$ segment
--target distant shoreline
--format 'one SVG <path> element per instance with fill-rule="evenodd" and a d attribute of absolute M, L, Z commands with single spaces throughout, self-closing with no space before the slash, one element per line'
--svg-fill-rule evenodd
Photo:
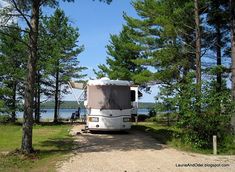
<path fill-rule="evenodd" d="M 77 103 L 76 101 L 65 101 L 60 105 L 60 109 L 77 109 L 78 107 L 85 109 L 84 105 L 83 104 L 82 102 L 79 107 Z M 155 103 L 149 102 L 139 102 L 139 109 L 150 109 L 154 108 Z M 48 101 L 48 102 L 41 104 L 41 109 L 54 109 L 54 101 Z"/>
<path fill-rule="evenodd" d="M 72 112 L 73 114 L 76 110 L 77 112 L 77 108 L 68 109 L 68 108 L 66 109 L 60 109 L 59 114 L 60 117 L 63 118 L 67 118 L 65 119 L 71 118 Z M 54 109 L 40 109 L 42 110 L 41 113 L 41 119 L 53 119 L 54 117 Z M 143 114 L 148 115 L 149 113 L 149 109 L 138 109 L 138 114 Z M 80 111 L 80 115 L 82 116 L 86 114 L 86 110 L 83 108 L 81 108 Z M 21 111 L 22 112 L 17 112 L 17 118 L 23 118 L 23 112 Z"/>

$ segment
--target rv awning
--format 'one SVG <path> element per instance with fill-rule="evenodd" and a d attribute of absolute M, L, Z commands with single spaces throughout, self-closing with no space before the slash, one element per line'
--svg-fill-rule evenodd
<path fill-rule="evenodd" d="M 85 85 L 85 83 L 80 83 L 82 82 L 78 83 L 71 81 L 69 81 L 69 83 L 72 88 L 79 89 L 84 89 Z"/>

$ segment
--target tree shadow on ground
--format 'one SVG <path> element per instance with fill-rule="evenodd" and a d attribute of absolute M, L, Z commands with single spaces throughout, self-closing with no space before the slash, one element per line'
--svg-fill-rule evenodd
<path fill-rule="evenodd" d="M 67 125 L 70 123 L 58 122 L 54 123 L 56 122 L 41 122 L 35 125 L 46 126 L 50 126 L 63 125 Z"/>
<path fill-rule="evenodd" d="M 102 152 L 121 151 L 144 150 L 157 150 L 164 149 L 164 145 L 161 144 L 153 138 L 149 136 L 142 132 L 135 130 L 131 130 L 128 132 L 99 132 L 95 134 L 89 134 L 91 133 L 78 135 L 76 136 L 77 140 L 77 144 L 76 149 L 77 149 L 77 153 L 98 152 Z"/>
<path fill-rule="evenodd" d="M 75 149 L 75 142 L 73 138 L 52 138 L 54 139 L 49 139 L 45 141 L 39 143 L 38 146 L 47 148 L 39 150 L 39 154 L 44 155 L 61 154 L 59 153 L 63 154 L 68 153 Z"/>
<path fill-rule="evenodd" d="M 169 141 L 173 141 L 171 140 L 175 137 L 174 136 L 178 135 L 179 137 L 180 133 L 170 129 L 155 129 L 150 127 L 139 125 L 135 126 L 133 126 L 134 129 L 142 131 L 147 133 L 157 140 L 158 141 L 163 144 L 165 144 Z"/>
<path fill-rule="evenodd" d="M 51 152 L 69 152 L 74 151 L 75 154 L 79 153 L 100 152 L 122 151 L 143 150 L 160 150 L 165 148 L 166 146 L 165 144 L 172 139 L 174 135 L 174 131 L 167 129 L 160 129 L 156 130 L 152 128 L 143 126 L 135 126 L 130 131 L 126 132 L 96 132 L 96 134 L 86 133 L 82 133 L 78 132 L 78 134 L 72 138 L 50 139 L 46 141 L 40 143 L 40 147 L 52 147 L 52 150 L 42 150 L 46 153 Z M 73 140 L 75 137 L 76 141 Z"/>
<path fill-rule="evenodd" d="M 129 131 L 125 130 L 117 131 L 102 131 L 96 130 L 98 131 L 90 131 L 90 133 L 95 134 L 107 134 L 116 135 L 120 135 L 121 134 L 122 135 L 129 134 Z"/>
<path fill-rule="evenodd" d="M 40 152 L 47 153 L 69 152 L 73 150 L 74 150 L 75 154 L 77 153 L 94 152 L 108 152 L 117 150 L 122 151 L 141 150 L 145 149 L 146 150 L 159 150 L 164 148 L 164 146 L 160 144 L 154 139 L 140 132 L 136 131 L 129 131 L 131 132 L 126 132 L 122 133 L 118 132 L 108 132 L 96 134 L 91 134 L 89 133 L 76 136 L 77 141 L 75 143 L 72 138 L 70 139 L 50 139 L 46 141 L 40 143 L 40 146 L 45 147 L 54 147 L 53 149 L 49 150 L 43 150 Z"/>

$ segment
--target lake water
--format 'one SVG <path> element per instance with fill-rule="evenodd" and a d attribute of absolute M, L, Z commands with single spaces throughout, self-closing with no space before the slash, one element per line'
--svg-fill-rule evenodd
<path fill-rule="evenodd" d="M 70 118 L 72 114 L 73 113 L 78 110 L 76 109 L 60 109 L 59 113 L 59 117 L 64 118 Z M 44 119 L 53 119 L 54 115 L 54 109 L 43 109 L 43 112 L 41 112 L 41 118 Z M 141 114 L 148 115 L 149 111 L 148 109 L 138 109 L 138 114 Z M 17 118 L 22 118 L 23 116 L 23 112 L 17 112 Z M 86 109 L 81 109 L 80 112 L 81 116 L 85 115 L 86 113 Z"/>

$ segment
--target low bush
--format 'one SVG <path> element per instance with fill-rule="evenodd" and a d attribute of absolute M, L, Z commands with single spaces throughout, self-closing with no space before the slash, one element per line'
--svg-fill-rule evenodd
<path fill-rule="evenodd" d="M 192 115 L 187 118 L 185 117 L 178 122 L 178 126 L 181 128 L 184 128 L 185 136 L 185 142 L 187 142 L 191 143 L 194 147 L 201 148 L 210 148 L 212 147 L 212 143 L 213 135 L 217 136 L 218 143 L 218 147 L 223 147 L 226 143 L 226 138 L 230 136 L 232 132 L 231 133 L 230 116 L 228 115 L 221 115 L 205 112 L 199 115 Z"/>
<path fill-rule="evenodd" d="M 178 119 L 178 114 L 176 113 L 163 113 L 165 114 L 160 114 L 149 118 L 145 120 L 147 121 L 145 122 L 155 122 L 161 124 L 167 125 L 169 126 L 175 124 L 175 123 Z"/>
<path fill-rule="evenodd" d="M 5 123 L 9 122 L 11 118 L 10 117 L 9 115 L 0 115 L 0 123 Z"/>
<path fill-rule="evenodd" d="M 138 114 L 138 121 L 140 122 L 144 122 L 147 118 L 148 120 L 149 116 L 140 114 L 139 116 Z"/>
<path fill-rule="evenodd" d="M 156 116 L 157 112 L 156 113 L 156 109 L 152 108 L 150 110 L 149 108 L 149 113 L 148 114 L 150 118 Z"/>

